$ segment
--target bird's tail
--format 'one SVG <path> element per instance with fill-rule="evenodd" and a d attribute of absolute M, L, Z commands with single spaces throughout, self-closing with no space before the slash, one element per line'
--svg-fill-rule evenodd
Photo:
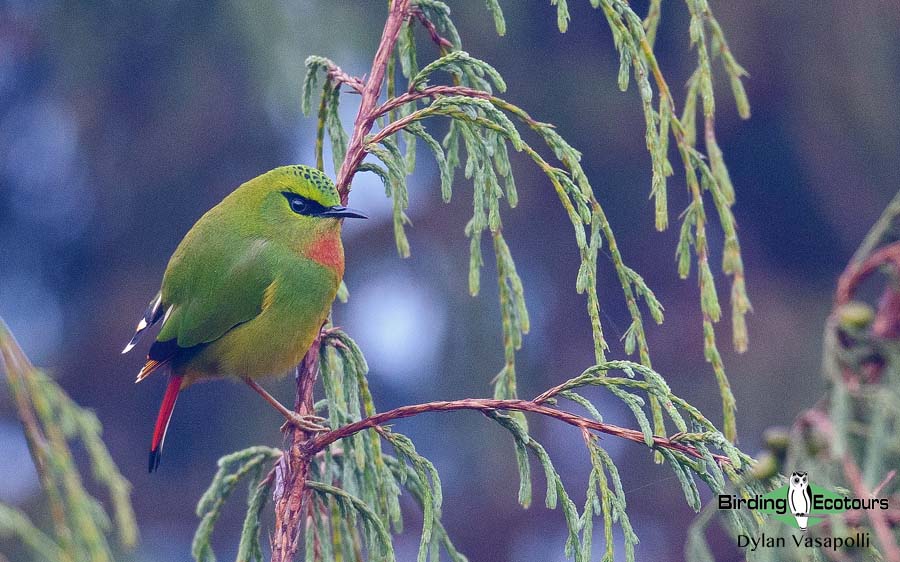
<path fill-rule="evenodd" d="M 149 472 L 154 472 L 158 467 L 165 438 L 168 427 L 181 386 L 183 376 L 170 375 L 168 383 L 157 418 L 152 438 L 149 456 Z"/>

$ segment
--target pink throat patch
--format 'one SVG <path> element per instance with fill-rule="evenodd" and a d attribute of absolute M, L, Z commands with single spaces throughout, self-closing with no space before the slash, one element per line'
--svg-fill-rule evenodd
<path fill-rule="evenodd" d="M 335 271 L 342 277 L 344 266 L 344 257 L 340 239 L 339 236 L 326 236 L 315 241 L 308 247 L 304 253 L 307 257 L 326 267 Z"/>

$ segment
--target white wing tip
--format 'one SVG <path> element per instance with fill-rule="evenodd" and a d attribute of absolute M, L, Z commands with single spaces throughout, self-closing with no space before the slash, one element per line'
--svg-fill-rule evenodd
<path fill-rule="evenodd" d="M 128 352 L 134 348 L 136 344 L 133 342 L 129 342 L 122 351 L 121 353 L 124 354 L 128 353 Z"/>

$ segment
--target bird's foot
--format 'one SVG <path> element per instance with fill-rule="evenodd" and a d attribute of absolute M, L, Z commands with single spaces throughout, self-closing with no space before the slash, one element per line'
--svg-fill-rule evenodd
<path fill-rule="evenodd" d="M 295 413 L 292 413 L 291 417 L 282 425 L 281 430 L 284 431 L 292 426 L 308 432 L 315 433 L 326 432 L 331 429 L 321 423 L 327 420 L 323 417 L 312 415 L 303 415 Z"/>

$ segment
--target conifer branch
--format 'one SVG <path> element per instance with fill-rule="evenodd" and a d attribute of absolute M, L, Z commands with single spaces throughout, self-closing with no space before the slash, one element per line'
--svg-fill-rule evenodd
<path fill-rule="evenodd" d="M 365 155 L 364 139 L 371 129 L 377 117 L 374 111 L 381 93 L 386 70 L 404 23 L 409 14 L 409 0 L 392 0 L 382 37 L 367 78 L 362 82 L 347 75 L 336 65 L 326 64 L 329 79 L 335 81 L 330 87 L 337 93 L 340 83 L 345 83 L 361 94 L 362 98 L 351 137 L 338 172 L 336 184 L 342 203 L 346 204 L 352 178 L 358 169 Z M 305 484 L 310 468 L 311 459 L 300 446 L 311 437 L 307 432 L 295 427 L 288 430 L 289 445 L 276 473 L 275 496 L 276 523 L 271 542 L 272 562 L 288 562 L 293 560 L 299 547 L 299 537 L 303 516 L 309 509 L 303 505 L 309 493 Z M 307 352 L 296 372 L 297 394 L 294 411 L 302 415 L 314 414 L 313 388 L 318 375 L 321 334 Z M 327 82 L 320 112 L 320 123 L 316 138 L 321 138 L 325 120 L 325 97 L 330 90 Z M 318 144 L 317 155 L 321 150 L 321 143 Z"/>
<path fill-rule="evenodd" d="M 420 99 L 429 98 L 435 98 L 439 96 L 461 96 L 474 98 L 485 99 L 493 102 L 497 99 L 489 93 L 478 89 L 461 86 L 439 85 L 413 90 L 389 99 L 373 111 L 376 118 L 387 114 L 392 111 L 407 104 Z"/>
<path fill-rule="evenodd" d="M 641 444 L 645 443 L 645 434 L 641 431 L 600 422 L 575 414 L 544 405 L 538 400 L 461 399 L 450 401 L 437 401 L 400 407 L 379 413 L 322 434 L 303 444 L 304 453 L 308 456 L 314 455 L 338 440 L 344 439 L 366 429 L 375 428 L 393 420 L 406 418 L 429 412 L 464 410 L 472 410 L 484 413 L 500 410 L 525 412 L 537 414 L 552 418 L 582 429 L 595 431 Z M 652 447 L 676 451 L 698 459 L 703 459 L 704 455 L 695 447 L 681 443 L 671 438 L 654 436 Z M 719 463 L 732 464 L 729 456 L 714 454 L 713 458 Z"/>
<path fill-rule="evenodd" d="M 365 138 L 371 130 L 376 118 L 374 111 L 381 93 L 388 62 L 392 55 L 404 22 L 408 16 L 409 0 L 392 0 L 380 42 L 369 73 L 361 92 L 362 97 L 345 158 L 337 174 L 336 186 L 341 196 L 342 203 L 346 204 L 352 179 L 365 155 Z"/>
<path fill-rule="evenodd" d="M 900 550 L 890 528 L 887 513 L 880 510 L 865 510 L 864 513 L 869 520 L 882 549 L 882 553 L 886 562 L 900 562 Z M 861 498 L 876 497 L 876 494 L 868 490 L 863 482 L 860 468 L 849 451 L 845 450 L 840 459 L 840 464 L 845 478 L 856 497 Z M 812 427 L 829 441 L 835 438 L 833 425 L 831 420 L 825 412 L 817 409 L 811 409 L 804 413 L 798 420 L 798 425 Z"/>
<path fill-rule="evenodd" d="M 432 41 L 440 50 L 443 55 L 455 46 L 453 42 L 441 35 L 436 26 L 427 16 L 419 6 L 414 6 L 411 11 L 411 15 L 419 21 L 429 34 Z"/>
<path fill-rule="evenodd" d="M 57 547 L 62 561 L 88 559 L 100 562 L 113 559 L 113 548 L 107 536 L 111 530 L 110 514 L 86 488 L 74 457 L 71 444 L 78 440 L 86 451 L 94 480 L 109 491 L 112 518 L 121 544 L 126 547 L 133 546 L 137 540 L 137 529 L 130 499 L 130 485 L 115 465 L 101 438 L 102 429 L 94 413 L 75 404 L 54 381 L 30 362 L 1 318 L 0 321 L 0 371 L 4 372 L 21 421 L 43 491 L 49 504 L 53 530 L 52 535 L 37 531 L 24 514 L 0 503 L 0 535 L 8 534 L 19 538 L 34 551 L 46 553 L 51 541 Z"/>
<path fill-rule="evenodd" d="M 715 346 L 712 324 L 720 315 L 707 255 L 702 191 L 712 191 L 723 225 L 729 257 L 727 270 L 743 297 L 743 281 L 730 207 L 734 200 L 714 138 L 709 82 L 697 78 L 689 96 L 704 96 L 705 137 L 710 165 L 695 147 L 693 114 L 681 124 L 651 47 L 660 15 L 655 1 L 645 23 L 621 0 L 591 0 L 607 14 L 623 62 L 619 81 L 633 67 L 647 120 L 647 144 L 653 158 L 653 190 L 657 208 L 657 225 L 665 225 L 665 177 L 673 172 L 665 154 L 671 131 L 684 161 L 693 198 L 683 226 L 690 235 L 679 244 L 680 260 L 694 245 L 701 272 L 701 295 L 707 351 L 723 389 L 727 424 L 724 435 L 692 405 L 673 395 L 662 377 L 653 371 L 639 303 L 643 300 L 654 321 L 662 323 L 663 307 L 640 275 L 625 264 L 607 217 L 580 163 L 581 155 L 548 124 L 534 120 L 526 111 L 492 94 L 507 87 L 494 67 L 464 52 L 448 6 L 440 0 L 390 0 L 387 21 L 368 76 L 362 80 L 350 77 L 327 58 L 309 57 L 303 95 L 303 112 L 309 115 L 318 71 L 325 71 L 316 130 L 316 164 L 323 168 L 325 133 L 331 138 L 338 193 L 346 204 L 354 173 L 367 170 L 379 176 L 393 205 L 394 234 L 400 256 L 411 254 L 405 231 L 409 201 L 407 179 L 414 168 L 417 141 L 426 143 L 440 168 L 442 199 L 451 200 L 454 170 L 462 167 L 473 185 L 473 215 L 465 230 L 470 240 L 469 289 L 474 296 L 479 292 L 483 234 L 488 230 L 497 263 L 505 364 L 495 379 L 493 398 L 432 402 L 377 413 L 366 380 L 366 362 L 353 340 L 338 330 L 323 330 L 298 370 L 296 411 L 307 416 L 319 408 L 333 430 L 316 436 L 294 428 L 287 433 L 285 454 L 264 484 L 274 486 L 276 527 L 272 540 L 273 561 L 291 561 L 298 550 L 300 530 L 305 529 L 307 561 L 359 558 L 361 540 L 374 538 L 352 513 L 354 504 L 382 531 L 399 531 L 402 524 L 398 498 L 401 490 L 411 491 L 422 506 L 424 519 L 418 560 L 439 559 L 439 545 L 455 561 L 465 560 L 446 536 L 440 521 L 441 485 L 432 463 L 417 453 L 411 440 L 380 424 L 430 411 L 477 410 L 513 433 L 520 473 L 520 503 L 527 508 L 531 495 L 528 453 L 535 455 L 547 474 L 547 507 L 561 505 L 569 530 L 565 553 L 582 562 L 591 556 L 591 518 L 603 517 L 607 553 L 612 556 L 611 524 L 618 519 L 626 536 L 626 559 L 632 561 L 637 538 L 630 530 L 616 467 L 599 444 L 598 434 L 613 435 L 654 448 L 658 462 L 668 462 L 678 478 L 690 506 L 699 509 L 698 477 L 719 492 L 728 480 L 739 482 L 752 461 L 727 440 L 734 436 L 733 406 Z M 500 199 L 515 207 L 518 200 L 508 147 L 526 154 L 548 179 L 572 223 L 581 261 L 574 288 L 586 297 L 597 365 L 530 401 L 517 398 L 514 358 L 530 325 L 522 285 L 502 230 Z M 524 413 L 543 415 L 580 428 L 591 455 L 593 469 L 583 515 L 579 515 L 545 449 L 528 434 Z M 596 278 L 598 252 L 605 240 L 633 320 L 623 340 L 627 355 L 639 351 L 640 363 L 607 361 Z M 629 407 L 641 429 L 605 424 L 599 411 L 575 390 L 586 385 L 602 386 Z M 709 27 L 713 44 L 735 77 L 742 72 L 728 52 L 720 29 L 707 8 L 691 6 L 692 23 L 702 19 Z M 362 96 L 349 139 L 339 117 L 340 88 L 344 84 Z M 419 24 L 425 29 L 441 56 L 419 68 L 412 29 Z M 535 133 L 556 158 L 553 164 L 521 138 L 518 127 L 523 125 Z M 441 142 L 421 122 L 436 115 L 450 119 L 450 130 Z M 553 0 L 561 33 L 567 29 L 569 15 L 566 0 Z M 506 29 L 500 5 L 495 1 L 487 2 L 499 35 Z M 554 407 L 558 397 L 587 409 L 589 418 Z M 326 398 L 314 404 L 311 389 L 321 375 Z M 698 45 L 701 67 L 707 73 L 709 57 L 705 43 Z M 452 85 L 428 85 L 437 73 L 449 74 Z M 660 94 L 658 113 L 650 104 L 654 78 Z M 396 457 L 381 452 L 382 438 L 394 449 Z M 606 377 L 608 370 L 623 370 L 629 377 Z M 666 437 L 665 417 L 678 432 Z M 398 69 L 406 80 L 406 91 L 398 87 Z M 258 490 L 250 499 L 254 510 L 260 505 Z M 381 162 L 362 162 L 369 153 Z M 344 439 L 339 455 L 333 444 Z M 386 84 L 387 100 L 378 105 Z"/>
<path fill-rule="evenodd" d="M 349 75 L 338 66 L 334 64 L 328 65 L 327 74 L 328 78 L 334 83 L 339 84 L 347 84 L 351 89 L 357 93 L 362 94 L 364 89 L 364 84 L 360 79 Z"/>
<path fill-rule="evenodd" d="M 876 270 L 885 265 L 891 266 L 896 274 L 900 274 L 900 242 L 894 242 L 875 251 L 867 257 L 859 261 L 849 264 L 839 279 L 835 300 L 836 307 L 846 304 L 850 301 L 857 287 Z"/>
<path fill-rule="evenodd" d="M 274 531 L 271 540 L 272 562 L 292 562 L 299 546 L 299 532 L 305 511 L 304 502 L 308 493 L 305 483 L 309 472 L 311 459 L 305 452 L 302 446 L 311 436 L 308 432 L 298 427 L 290 426 L 287 430 L 288 447 L 285 454 L 279 462 L 275 475 L 276 479 L 274 497 L 276 518 Z M 297 389 L 294 411 L 301 415 L 314 414 L 313 391 L 319 370 L 319 353 L 322 339 L 321 334 L 314 342 L 298 367 L 296 375 Z"/>
<path fill-rule="evenodd" d="M 883 266 L 890 266 L 895 276 L 900 274 L 900 242 L 893 242 L 877 249 L 868 245 L 876 232 L 879 242 L 900 213 L 900 191 L 876 224 L 839 278 L 832 319 L 840 319 L 841 307 L 846 307 L 851 301 L 858 286 L 875 271 Z M 896 331 L 900 320 L 896 304 L 898 293 L 896 286 L 889 282 L 885 287 L 879 308 L 871 324 L 872 333 L 879 338 L 896 340 L 900 334 Z M 887 514 L 879 510 L 869 510 L 866 514 L 877 537 L 886 562 L 900 562 L 900 548 L 891 528 Z M 844 475 L 856 497 L 877 497 L 878 491 L 869 491 L 864 483 L 860 468 L 849 449 L 844 447 L 840 461 Z M 832 420 L 821 410 L 813 409 L 806 412 L 800 421 L 813 425 L 829 438 L 829 442 L 835 438 Z M 843 380 L 836 383 L 857 386 L 861 383 L 879 383 L 881 367 L 863 382 L 853 369 L 845 367 Z M 892 478 L 892 470 L 875 489 L 880 491 Z M 832 330 L 839 321 L 832 320 L 828 330 Z"/>
<path fill-rule="evenodd" d="M 837 555 L 828 548 L 813 548 L 797 556 L 800 562 L 823 560 L 880 560 L 900 562 L 899 513 L 895 506 L 900 494 L 895 478 L 900 452 L 895 445 L 900 413 L 897 390 L 900 379 L 900 357 L 897 353 L 900 318 L 900 296 L 895 280 L 900 271 L 900 243 L 896 240 L 900 219 L 900 196 L 899 192 L 865 238 L 839 279 L 832 312 L 826 324 L 823 346 L 823 371 L 829 387 L 825 396 L 797 418 L 790 431 L 773 428 L 767 432 L 766 449 L 750 474 L 744 489 L 764 491 L 785 483 L 785 478 L 779 474 L 799 470 L 807 471 L 820 486 L 835 488 L 848 497 L 887 499 L 891 507 L 887 509 L 865 509 L 849 511 L 822 525 L 835 536 L 848 529 L 874 535 L 872 545 Z M 689 533 L 688 557 L 699 562 L 711 562 L 713 558 L 703 534 L 715 512 L 710 510 L 696 521 Z M 877 270 L 887 274 L 881 298 L 876 308 L 863 301 L 864 295 L 857 295 L 857 288 Z M 729 514 L 725 521 L 733 533 L 759 534 L 762 522 Z M 761 562 L 774 562 L 776 558 L 774 552 L 759 557 Z M 783 529 L 776 532 L 784 538 L 791 530 Z"/>

